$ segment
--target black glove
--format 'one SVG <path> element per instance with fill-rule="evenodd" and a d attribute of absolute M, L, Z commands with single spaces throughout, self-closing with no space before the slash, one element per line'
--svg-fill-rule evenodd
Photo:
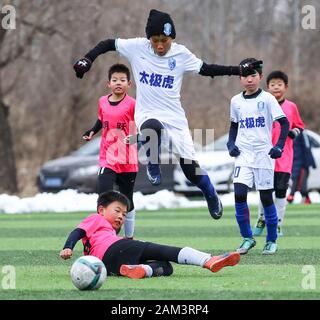
<path fill-rule="evenodd" d="M 232 157 L 238 157 L 236 156 L 240 155 L 240 151 L 238 147 L 236 146 L 234 142 L 229 142 L 228 141 L 227 146 L 229 153 L 229 155 Z"/>
<path fill-rule="evenodd" d="M 258 60 L 258 61 L 251 63 L 239 64 L 240 72 L 239 70 L 240 76 L 246 77 L 254 73 L 254 70 L 261 69 L 262 69 L 263 65 L 263 61 L 262 60 Z"/>
<path fill-rule="evenodd" d="M 85 132 L 84 132 L 82 136 L 84 137 L 85 136 L 89 136 L 92 130 L 93 131 L 92 129 L 91 129 L 89 130 L 88 130 Z"/>
<path fill-rule="evenodd" d="M 292 138 L 290 139 L 295 139 L 301 132 L 299 128 L 295 128 L 293 129 L 288 132 L 288 137 Z"/>
<path fill-rule="evenodd" d="M 268 154 L 272 159 L 276 159 L 281 157 L 282 155 L 283 150 L 279 147 L 275 146 L 272 148 L 271 148 Z"/>
<path fill-rule="evenodd" d="M 74 69 L 76 73 L 76 76 L 81 79 L 83 78 L 84 73 L 88 72 L 90 70 L 92 63 L 88 58 L 81 58 L 83 59 L 79 59 L 73 66 Z"/>

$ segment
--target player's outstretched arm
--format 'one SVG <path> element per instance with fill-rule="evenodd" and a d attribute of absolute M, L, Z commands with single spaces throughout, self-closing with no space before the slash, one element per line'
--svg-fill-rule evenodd
<path fill-rule="evenodd" d="M 70 234 L 63 248 L 60 253 L 60 257 L 65 260 L 71 258 L 73 251 L 73 249 L 78 241 L 84 237 L 86 236 L 86 231 L 80 228 L 75 228 Z"/>
<path fill-rule="evenodd" d="M 264 62 L 260 60 L 252 63 L 247 63 L 242 65 L 232 66 L 226 66 L 214 64 L 208 64 L 204 62 L 199 72 L 200 75 L 213 77 L 216 76 L 222 76 L 227 75 L 232 76 L 230 75 L 246 76 L 252 73 L 252 70 L 254 70 L 258 68 L 262 68 L 263 63 Z"/>
<path fill-rule="evenodd" d="M 93 136 L 94 135 L 99 132 L 102 128 L 102 123 L 100 119 L 97 119 L 97 120 L 94 126 L 90 129 L 85 132 L 84 133 L 82 136 L 84 140 L 90 141 Z"/>
<path fill-rule="evenodd" d="M 229 75 L 229 76 L 234 75 L 240 75 L 240 67 L 238 66 L 226 66 L 214 64 L 208 64 L 204 62 L 203 62 L 202 66 L 199 72 L 199 74 L 205 76 L 210 76 L 212 77 L 216 76 L 220 76 Z"/>
<path fill-rule="evenodd" d="M 89 71 L 94 60 L 101 54 L 105 53 L 109 51 L 114 51 L 116 50 L 115 43 L 115 39 L 108 39 L 98 43 L 98 44 L 85 55 L 85 57 L 78 60 L 76 62 L 73 66 L 75 72 L 77 77 L 81 79 L 85 73 Z"/>

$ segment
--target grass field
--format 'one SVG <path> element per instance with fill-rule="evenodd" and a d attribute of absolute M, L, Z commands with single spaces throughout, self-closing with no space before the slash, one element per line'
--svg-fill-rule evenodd
<path fill-rule="evenodd" d="M 6 281 L 3 266 L 10 265 L 15 266 L 16 276 L 16 289 L 4 290 L 0 285 L 0 299 L 72 299 L 165 300 L 260 299 L 320 299 L 320 205 L 313 204 L 309 206 L 295 205 L 288 205 L 284 231 L 286 235 L 278 240 L 279 251 L 273 256 L 265 256 L 261 254 L 264 243 L 264 237 L 257 238 L 257 245 L 247 256 L 242 256 L 239 265 L 231 268 L 226 268 L 215 274 L 199 267 L 174 264 L 174 273 L 171 277 L 136 280 L 118 277 L 109 277 L 98 291 L 80 291 L 74 288 L 70 280 L 69 269 L 75 258 L 81 255 L 82 243 L 77 244 L 74 257 L 71 261 L 63 261 L 57 256 L 69 233 L 88 213 L 38 213 L 19 215 L 0 214 L 0 245 L 0 284 Z M 151 211 L 142 211 L 137 214 L 136 237 L 145 240 L 178 246 L 188 246 L 215 254 L 219 254 L 237 248 L 241 241 L 235 219 L 233 208 L 227 207 L 221 220 L 217 221 L 211 219 L 206 209 L 183 209 Z M 251 209 L 252 223 L 256 217 L 256 208 Z M 308 269 L 304 269 L 304 265 L 312 265 Z"/>

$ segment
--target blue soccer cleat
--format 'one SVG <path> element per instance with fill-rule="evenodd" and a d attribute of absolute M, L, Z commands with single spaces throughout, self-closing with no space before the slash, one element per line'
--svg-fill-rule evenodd
<path fill-rule="evenodd" d="M 160 165 L 158 164 L 152 164 L 150 161 L 147 166 L 147 175 L 148 179 L 152 185 L 157 186 L 161 184 L 161 172 Z"/>
<path fill-rule="evenodd" d="M 218 196 L 216 192 L 213 193 L 215 194 L 205 197 L 206 201 L 207 201 L 208 209 L 212 218 L 216 220 L 217 220 L 221 218 L 223 214 L 223 207 L 221 201 Z"/>

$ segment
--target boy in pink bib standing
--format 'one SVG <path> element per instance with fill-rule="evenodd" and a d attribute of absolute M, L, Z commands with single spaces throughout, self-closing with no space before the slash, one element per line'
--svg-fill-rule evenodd
<path fill-rule="evenodd" d="M 124 142 L 125 137 L 136 134 L 136 129 L 134 121 L 135 104 L 135 100 L 127 94 L 128 89 L 131 85 L 129 68 L 122 64 L 115 64 L 109 68 L 107 86 L 111 89 L 112 93 L 101 97 L 98 104 L 98 119 L 93 127 L 84 133 L 83 138 L 88 141 L 98 132 L 102 129 L 102 133 L 100 146 L 99 163 L 100 168 L 98 178 L 98 194 L 111 190 L 117 186 L 120 192 L 124 194 L 130 201 L 124 229 L 126 238 L 132 238 L 134 233 L 135 215 L 133 196 L 134 185 L 138 168 L 138 164 L 137 149 L 136 145 L 129 145 Z"/>

